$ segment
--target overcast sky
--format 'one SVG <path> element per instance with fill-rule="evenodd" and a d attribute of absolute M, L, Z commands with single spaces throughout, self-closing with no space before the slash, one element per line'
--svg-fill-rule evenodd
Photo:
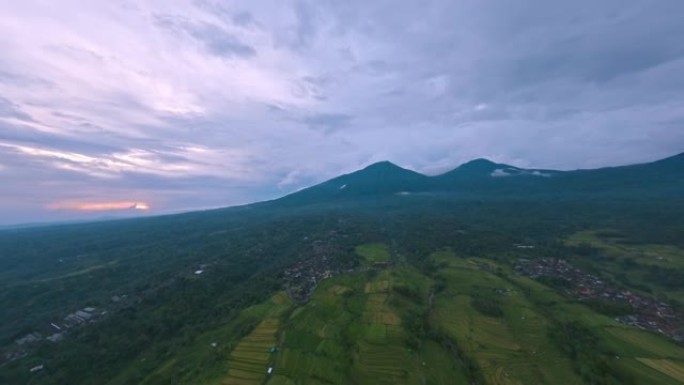
<path fill-rule="evenodd" d="M 579 0 L 562 2 L 545 0 L 296 1 L 142 0 L 0 0 L 0 223 L 71 219 L 137 211 L 148 214 L 231 205 L 273 198 L 383 159 L 432 175 L 474 158 L 484 157 L 522 167 L 576 169 L 650 161 L 684 151 L 684 0 Z"/>

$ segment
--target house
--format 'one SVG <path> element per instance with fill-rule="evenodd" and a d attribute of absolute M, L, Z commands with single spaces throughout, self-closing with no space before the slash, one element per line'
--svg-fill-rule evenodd
<path fill-rule="evenodd" d="M 38 333 L 34 332 L 27 335 L 19 339 L 15 340 L 16 344 L 19 345 L 29 344 L 40 341 L 43 337 Z"/>
<path fill-rule="evenodd" d="M 64 338 L 63 333 L 56 333 L 46 338 L 49 341 L 55 343 L 60 341 Z"/>
<path fill-rule="evenodd" d="M 270 375 L 271 375 L 273 371 L 273 367 L 269 367 L 267 371 L 267 374 Z"/>
<path fill-rule="evenodd" d="M 74 313 L 77 317 L 78 317 L 84 320 L 90 320 L 88 319 L 92 318 L 92 314 L 82 310 L 80 310 Z"/>

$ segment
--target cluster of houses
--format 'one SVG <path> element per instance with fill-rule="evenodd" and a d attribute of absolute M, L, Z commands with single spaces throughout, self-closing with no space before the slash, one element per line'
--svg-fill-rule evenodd
<path fill-rule="evenodd" d="M 107 310 L 99 311 L 93 307 L 85 307 L 67 315 L 62 321 L 53 322 L 43 328 L 39 331 L 35 331 L 15 340 L 16 345 L 20 347 L 27 347 L 43 341 L 58 342 L 62 340 L 66 332 L 70 329 L 88 323 L 97 321 L 107 314 Z"/>
<path fill-rule="evenodd" d="M 15 340 L 14 347 L 4 352 L 0 356 L 0 363 L 12 361 L 22 358 L 28 355 L 30 351 L 40 344 L 45 342 L 56 343 L 64 339 L 69 330 L 78 327 L 99 321 L 108 315 L 109 311 L 103 308 L 99 309 L 94 307 L 85 307 L 67 315 L 60 321 L 56 321 L 45 325 L 41 328 Z M 111 296 L 111 304 L 110 308 L 114 310 L 125 308 L 132 304 L 127 295 L 115 296 Z"/>
<path fill-rule="evenodd" d="M 354 267 L 352 263 L 342 263 L 336 256 L 336 250 L 327 242 L 317 240 L 312 242 L 312 247 L 311 254 L 301 258 L 293 265 L 284 271 L 284 278 L 286 290 L 292 300 L 299 303 L 306 303 L 321 280 L 347 272 L 354 272 Z"/>
<path fill-rule="evenodd" d="M 311 258 L 302 258 L 292 266 L 285 270 L 284 274 L 286 291 L 292 300 L 299 303 L 306 303 L 320 281 L 333 275 L 333 272 L 329 270 L 328 263 L 328 257 L 324 255 Z"/>
<path fill-rule="evenodd" d="M 562 290 L 568 296 L 581 300 L 597 300 L 629 304 L 633 310 L 634 314 L 615 318 L 619 322 L 652 331 L 659 332 L 681 342 L 684 342 L 684 313 L 676 311 L 668 304 L 634 292 L 620 289 L 611 283 L 577 268 L 560 258 L 543 258 L 531 260 L 521 258 L 514 268 L 518 274 L 534 278 L 551 277 L 563 280 L 565 284 Z"/>
<path fill-rule="evenodd" d="M 668 336 L 679 342 L 684 342 L 684 314 L 675 312 L 668 304 L 653 301 L 644 306 L 639 313 L 632 315 L 617 317 L 617 321 L 625 324 L 637 327 L 641 329 L 656 331 Z"/>

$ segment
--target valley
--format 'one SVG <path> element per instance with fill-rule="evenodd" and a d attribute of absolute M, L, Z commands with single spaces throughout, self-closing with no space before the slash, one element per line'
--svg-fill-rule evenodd
<path fill-rule="evenodd" d="M 484 161 L 474 161 L 440 177 L 425 177 L 384 162 L 277 200 L 240 207 L 151 218 L 0 231 L 0 384 L 166 385 L 333 384 L 554 384 L 647 385 L 684 383 L 684 317 L 684 239 L 681 235 L 683 206 L 681 156 L 651 164 L 604 170 L 554 173 L 545 176 Z M 659 176 L 648 184 L 631 183 L 646 170 Z"/>

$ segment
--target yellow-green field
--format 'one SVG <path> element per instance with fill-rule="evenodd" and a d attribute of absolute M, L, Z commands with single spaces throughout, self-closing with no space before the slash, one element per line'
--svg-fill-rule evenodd
<path fill-rule="evenodd" d="M 639 358 L 638 361 L 657 371 L 666 375 L 680 382 L 680 383 L 684 383 L 684 362 L 678 362 L 670 360 L 659 359 L 655 359 Z"/>
<path fill-rule="evenodd" d="M 228 366 L 229 370 L 227 378 L 223 381 L 223 385 L 257 385 L 263 383 L 267 376 L 267 370 L 273 365 L 275 361 L 270 349 L 277 345 L 276 335 L 280 324 L 280 317 L 290 305 L 289 301 L 283 293 L 279 293 L 270 300 L 270 307 L 266 313 L 264 318 L 250 334 L 243 338 L 231 353 Z"/>

